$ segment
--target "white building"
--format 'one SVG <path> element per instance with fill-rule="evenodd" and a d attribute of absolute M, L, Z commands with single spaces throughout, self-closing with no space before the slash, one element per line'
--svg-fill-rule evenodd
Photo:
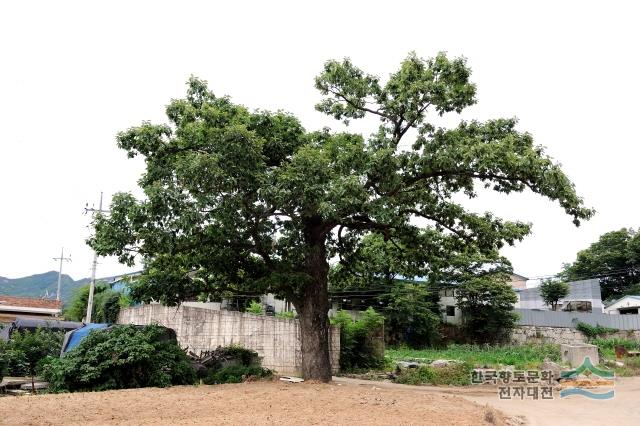
<path fill-rule="evenodd" d="M 443 321 L 452 324 L 459 324 L 462 320 L 462 312 L 457 306 L 457 301 L 454 288 L 450 288 L 439 291 L 440 298 L 439 303 Z M 517 292 L 523 289 L 526 289 L 528 278 L 518 274 L 512 273 L 509 278 L 509 283 L 513 289 Z"/>
<path fill-rule="evenodd" d="M 598 279 L 585 280 L 568 282 L 570 290 L 568 296 L 559 301 L 557 310 L 568 311 L 578 311 L 600 313 L 604 312 L 604 306 L 601 298 L 600 283 Z M 547 310 L 552 309 L 544 301 L 540 293 L 539 287 L 535 287 L 521 290 L 517 289 L 518 301 L 514 307 L 524 309 Z"/>
<path fill-rule="evenodd" d="M 640 296 L 634 295 L 628 295 L 621 298 L 605 307 L 604 312 L 608 314 L 638 314 L 640 307 Z"/>
<path fill-rule="evenodd" d="M 600 284 L 598 279 L 571 282 L 568 282 L 570 291 L 567 297 L 559 301 L 558 306 L 558 310 L 569 311 L 576 311 L 602 313 L 605 309 L 601 299 Z M 518 298 L 514 308 L 541 310 L 551 310 L 550 306 L 546 305 L 540 294 L 539 287 L 526 288 L 526 284 L 527 278 L 514 274 L 510 277 L 510 282 Z M 461 322 L 462 316 L 461 310 L 457 307 L 457 301 L 454 288 L 443 290 L 440 291 L 440 305 L 443 321 L 447 323 L 458 324 Z M 639 305 L 640 307 L 640 296 L 636 296 Z"/>

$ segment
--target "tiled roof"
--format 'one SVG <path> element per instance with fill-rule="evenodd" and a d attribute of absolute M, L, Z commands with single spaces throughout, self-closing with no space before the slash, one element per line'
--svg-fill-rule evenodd
<path fill-rule="evenodd" d="M 0 309 L 1 311 L 3 306 L 22 307 L 34 308 L 47 309 L 62 309 L 62 302 L 57 300 L 22 297 L 0 295 Z"/>

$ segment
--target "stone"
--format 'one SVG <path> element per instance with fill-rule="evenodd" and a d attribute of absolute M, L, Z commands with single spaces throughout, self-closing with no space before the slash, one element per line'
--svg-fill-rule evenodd
<path fill-rule="evenodd" d="M 560 379 L 562 370 L 560 366 L 558 364 L 547 359 L 545 359 L 545 361 L 539 366 L 539 370 L 544 371 L 551 371 L 553 375 L 553 379 L 558 380 Z"/>

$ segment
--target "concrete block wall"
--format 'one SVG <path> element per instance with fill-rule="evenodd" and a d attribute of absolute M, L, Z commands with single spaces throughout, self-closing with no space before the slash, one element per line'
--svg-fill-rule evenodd
<path fill-rule="evenodd" d="M 517 344 L 530 343 L 549 343 L 574 345 L 587 343 L 588 339 L 583 333 L 576 329 L 565 327 L 531 326 L 522 325 L 515 328 L 512 337 L 512 341 Z M 617 332 L 605 335 L 608 338 L 622 338 L 636 340 L 640 341 L 640 330 L 622 330 Z"/>
<path fill-rule="evenodd" d="M 586 336 L 581 332 L 575 329 L 563 327 L 531 326 L 519 326 L 514 329 L 512 336 L 512 341 L 517 344 L 532 343 L 544 343 L 567 344 L 582 344 L 587 342 Z"/>
<path fill-rule="evenodd" d="M 136 324 L 141 325 L 156 324 L 175 329 L 180 346 L 198 354 L 203 351 L 212 350 L 219 346 L 238 345 L 254 350 L 262 357 L 262 365 L 281 374 L 300 375 L 301 369 L 300 329 L 298 320 L 187 306 L 169 307 L 158 304 L 149 304 L 120 310 L 118 324 Z M 339 368 L 340 344 L 339 327 L 330 327 L 330 354 L 333 372 L 337 372 Z"/>

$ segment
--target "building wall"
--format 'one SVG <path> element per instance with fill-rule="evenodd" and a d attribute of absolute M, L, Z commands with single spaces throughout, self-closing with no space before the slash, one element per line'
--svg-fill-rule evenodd
<path fill-rule="evenodd" d="M 140 325 L 157 324 L 174 329 L 180 345 L 197 354 L 223 346 L 235 344 L 254 350 L 261 356 L 263 366 L 276 371 L 281 374 L 300 375 L 301 369 L 300 329 L 298 320 L 280 318 L 228 311 L 185 306 L 175 307 L 168 307 L 158 304 L 150 304 L 121 310 L 118 320 L 118 324 L 136 324 Z M 339 371 L 340 339 L 339 327 L 331 327 L 330 338 L 330 354 L 333 372 Z"/>
<path fill-rule="evenodd" d="M 509 283 L 513 289 L 526 289 L 527 287 L 527 278 L 517 274 L 511 274 L 509 279 Z"/>
<path fill-rule="evenodd" d="M 562 306 L 569 301 L 590 301 L 592 305 L 592 312 L 597 313 L 602 313 L 604 308 L 601 297 L 600 284 L 598 279 L 577 281 L 568 283 L 570 288 L 570 292 L 568 296 L 560 301 Z M 518 291 L 518 302 L 516 305 L 517 308 L 527 309 L 550 310 L 549 306 L 545 304 L 540 294 L 539 288 L 535 287 Z"/>
<path fill-rule="evenodd" d="M 606 308 L 605 309 L 605 313 L 610 314 L 620 314 L 619 309 L 632 308 L 636 308 L 640 307 L 640 297 L 636 296 L 626 296 L 621 299 Z"/>
<path fill-rule="evenodd" d="M 439 303 L 441 314 L 441 318 L 445 323 L 454 324 L 460 324 L 462 321 L 462 312 L 457 306 L 457 299 L 453 296 L 448 293 L 441 292 Z M 447 310 L 448 305 L 450 307 L 454 307 L 454 315 L 452 316 L 448 315 Z"/>

